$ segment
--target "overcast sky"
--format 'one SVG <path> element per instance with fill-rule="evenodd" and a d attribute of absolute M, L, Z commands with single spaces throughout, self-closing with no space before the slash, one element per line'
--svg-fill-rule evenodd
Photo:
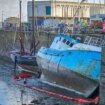
<path fill-rule="evenodd" d="M 4 19 L 8 17 L 14 16 L 19 17 L 19 0 L 0 0 L 0 22 L 2 19 L 2 10 L 3 12 L 3 17 Z M 27 19 L 27 1 L 32 1 L 30 0 L 22 0 L 22 19 L 26 21 Z M 63 0 L 66 1 L 79 1 L 77 0 Z M 95 0 L 97 2 L 101 1 L 101 2 L 105 0 Z M 92 1 L 90 2 L 95 1 L 93 0 L 89 0 L 87 1 Z"/>
<path fill-rule="evenodd" d="M 19 17 L 19 0 L 0 0 L 0 22 L 2 19 L 2 10 L 3 12 L 3 17 L 4 19 L 8 17 L 14 16 Z M 22 17 L 25 21 L 26 20 L 27 14 L 27 1 L 30 1 L 28 0 L 22 0 Z"/>

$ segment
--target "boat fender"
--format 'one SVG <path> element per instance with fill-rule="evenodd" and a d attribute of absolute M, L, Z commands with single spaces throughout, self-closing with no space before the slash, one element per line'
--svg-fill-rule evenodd
<path fill-rule="evenodd" d="M 16 76 L 14 77 L 15 81 L 17 79 L 25 79 L 31 77 L 31 75 L 29 74 L 22 74 L 18 76 Z"/>

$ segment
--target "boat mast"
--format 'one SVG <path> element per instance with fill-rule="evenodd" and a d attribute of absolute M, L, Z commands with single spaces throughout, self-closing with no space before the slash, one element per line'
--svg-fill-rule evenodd
<path fill-rule="evenodd" d="M 34 0 L 32 0 L 32 43 L 33 47 L 32 45 L 33 49 L 34 55 L 36 50 L 35 43 L 35 34 L 34 36 L 35 32 L 35 22 L 34 17 L 35 19 L 34 15 L 35 17 L 34 12 Z"/>
<path fill-rule="evenodd" d="M 21 26 L 21 5 L 22 1 L 20 0 L 19 7 L 20 5 L 20 35 L 22 30 L 21 28 L 22 24 Z"/>
<path fill-rule="evenodd" d="M 21 35 L 22 31 L 22 25 L 21 21 L 22 23 L 21 18 L 21 10 L 22 12 L 21 6 L 22 2 L 23 1 L 19 0 L 19 4 L 20 12 L 20 26 L 19 30 L 20 30 L 19 34 L 20 34 L 19 38 L 20 42 L 20 50 L 21 54 L 24 54 L 25 50 L 24 52 L 24 48 L 22 40 L 22 33 Z"/>

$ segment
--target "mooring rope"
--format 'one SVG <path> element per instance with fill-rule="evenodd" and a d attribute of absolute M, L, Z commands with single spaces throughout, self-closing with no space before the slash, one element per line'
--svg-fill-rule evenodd
<path fill-rule="evenodd" d="M 24 84 L 26 83 L 21 83 L 17 82 L 17 79 L 26 79 L 32 76 L 29 74 L 21 74 L 23 75 L 16 76 L 13 78 L 13 82 L 14 84 L 22 86 L 36 91 L 42 93 L 49 95 L 53 95 L 52 96 L 60 98 L 65 100 L 72 101 L 78 103 L 91 104 L 96 104 L 94 105 L 98 104 L 99 98 L 99 96 L 96 97 L 96 98 L 89 100 L 88 100 L 81 98 L 74 98 L 67 96 L 59 94 L 52 92 L 41 89 L 39 89 L 39 88 L 28 85 L 26 84 L 28 83 Z"/>

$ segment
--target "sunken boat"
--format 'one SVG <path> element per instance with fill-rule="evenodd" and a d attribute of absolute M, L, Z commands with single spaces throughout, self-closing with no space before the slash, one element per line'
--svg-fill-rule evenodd
<path fill-rule="evenodd" d="M 38 65 L 40 68 L 42 73 L 41 75 L 41 79 L 47 83 L 49 83 L 53 85 L 67 90 L 73 93 L 77 94 L 82 97 L 88 98 L 89 97 L 96 91 L 99 86 L 100 77 L 101 61 L 101 47 L 99 47 L 92 45 L 88 45 L 84 43 L 81 43 L 77 40 L 75 40 L 68 36 L 63 34 L 60 34 L 54 38 L 54 40 L 49 48 L 43 47 L 40 48 L 36 56 Z"/>

